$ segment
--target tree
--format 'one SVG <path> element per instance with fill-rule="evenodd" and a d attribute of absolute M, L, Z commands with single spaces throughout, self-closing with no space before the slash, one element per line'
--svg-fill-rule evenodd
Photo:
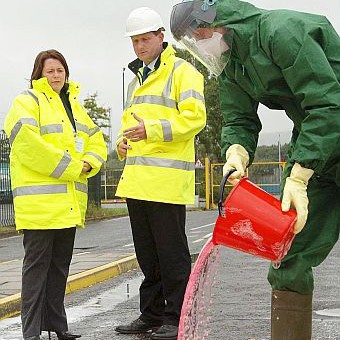
<path fill-rule="evenodd" d="M 255 154 L 254 162 L 266 162 L 278 161 L 279 159 L 282 161 L 286 161 L 287 159 L 287 155 L 289 147 L 289 144 L 284 144 L 280 146 L 280 155 L 278 154 L 279 150 L 279 149 L 278 145 L 265 146 L 265 145 L 257 147 Z"/>
<path fill-rule="evenodd" d="M 176 48 L 176 55 L 181 58 L 189 62 L 197 68 L 199 72 L 201 72 L 204 77 L 205 88 L 204 90 L 206 110 L 207 112 L 207 123 L 206 128 L 201 131 L 196 137 L 195 140 L 196 158 L 204 159 L 202 158 L 207 157 L 214 161 L 221 161 L 220 137 L 223 124 L 223 119 L 220 108 L 219 99 L 219 88 L 217 79 L 208 71 L 206 67 L 197 60 L 187 51 L 182 49 Z"/>
<path fill-rule="evenodd" d="M 111 108 L 105 108 L 97 105 L 97 99 L 98 95 L 96 91 L 94 94 L 90 94 L 84 101 L 84 106 L 88 114 L 97 126 L 103 129 L 110 129 L 111 127 L 111 122 L 110 118 Z M 106 135 L 103 131 L 105 141 L 108 143 L 110 142 L 110 137 L 107 133 Z"/>

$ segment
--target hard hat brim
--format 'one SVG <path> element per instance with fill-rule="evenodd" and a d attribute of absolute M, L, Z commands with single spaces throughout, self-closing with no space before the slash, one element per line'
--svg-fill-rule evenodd
<path fill-rule="evenodd" d="M 144 28 L 139 30 L 137 30 L 130 32 L 125 33 L 124 37 L 130 37 L 134 36 L 151 32 L 155 32 L 159 30 L 164 31 L 165 31 L 164 27 L 153 26 L 153 27 Z"/>

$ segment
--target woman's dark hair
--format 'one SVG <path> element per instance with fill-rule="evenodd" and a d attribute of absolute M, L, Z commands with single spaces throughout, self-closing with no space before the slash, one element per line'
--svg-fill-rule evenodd
<path fill-rule="evenodd" d="M 67 63 L 64 57 L 61 53 L 57 51 L 52 49 L 52 50 L 41 51 L 37 56 L 35 60 L 33 69 L 30 81 L 31 88 L 33 87 L 32 82 L 33 80 L 37 80 L 41 78 L 45 60 L 48 59 L 55 59 L 59 61 L 63 66 L 65 70 L 66 76 L 66 80 L 68 80 L 69 75 L 69 71 Z"/>

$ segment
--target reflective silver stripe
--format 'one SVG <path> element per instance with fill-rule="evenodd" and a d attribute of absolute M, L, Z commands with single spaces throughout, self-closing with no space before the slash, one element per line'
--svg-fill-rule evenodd
<path fill-rule="evenodd" d="M 97 126 L 89 130 L 89 135 L 91 136 L 100 131 L 100 128 Z"/>
<path fill-rule="evenodd" d="M 171 124 L 169 120 L 161 119 L 160 120 L 163 132 L 164 141 L 168 142 L 173 140 Z"/>
<path fill-rule="evenodd" d="M 167 98 L 170 98 L 172 85 L 172 80 L 175 67 L 174 67 L 167 81 L 163 90 L 162 95 L 163 96 Z"/>
<path fill-rule="evenodd" d="M 63 126 L 60 124 L 51 124 L 49 125 L 45 125 L 40 127 L 40 131 L 41 135 L 43 135 L 53 133 L 63 133 Z"/>
<path fill-rule="evenodd" d="M 99 131 L 100 131 L 99 127 L 97 127 L 97 126 L 91 129 L 87 126 L 83 124 L 76 122 L 76 127 L 77 131 L 81 131 L 89 135 L 90 136 L 91 136 L 98 132 Z"/>
<path fill-rule="evenodd" d="M 76 127 L 77 131 L 81 131 L 89 135 L 90 133 L 90 129 L 86 125 L 76 122 Z"/>
<path fill-rule="evenodd" d="M 92 152 L 87 152 L 86 155 L 90 155 L 96 158 L 99 162 L 104 163 L 104 159 L 99 156 L 99 155 Z"/>
<path fill-rule="evenodd" d="M 172 85 L 172 81 L 174 72 L 181 64 L 185 62 L 184 60 L 179 60 L 175 62 L 174 65 L 173 69 L 165 85 L 162 95 L 167 98 L 170 98 Z"/>
<path fill-rule="evenodd" d="M 71 162 L 71 158 L 70 155 L 65 152 L 64 155 L 59 163 L 53 172 L 52 172 L 50 176 L 56 178 L 60 178 L 67 168 L 70 162 Z"/>
<path fill-rule="evenodd" d="M 33 93 L 31 91 L 27 90 L 28 91 L 23 91 L 22 94 L 31 96 L 36 102 L 39 106 L 39 104 L 38 97 Z"/>
<path fill-rule="evenodd" d="M 136 165 L 151 166 L 169 168 L 174 169 L 178 169 L 188 171 L 194 171 L 195 169 L 195 163 L 193 162 L 189 162 L 178 160 L 169 159 L 165 159 L 150 157 L 142 157 L 139 156 L 135 157 L 128 157 L 126 160 L 126 165 Z"/>
<path fill-rule="evenodd" d="M 180 59 L 182 60 L 177 60 L 174 64 L 174 66 L 175 64 L 174 69 L 178 68 L 181 64 L 185 63 L 185 60 Z"/>
<path fill-rule="evenodd" d="M 29 195 L 37 195 L 50 194 L 67 193 L 67 185 L 65 184 L 57 184 L 53 185 L 43 185 L 27 186 L 15 188 L 13 191 L 13 197 Z"/>
<path fill-rule="evenodd" d="M 87 193 L 88 191 L 88 186 L 86 184 L 78 182 L 75 182 L 75 189 L 82 192 Z"/>
<path fill-rule="evenodd" d="M 18 134 L 21 128 L 24 124 L 33 126 L 38 127 L 38 124 L 36 120 L 32 118 L 21 118 L 15 125 L 12 130 L 11 133 L 10 137 L 9 139 L 11 145 Z"/>
<path fill-rule="evenodd" d="M 152 104 L 159 105 L 167 107 L 176 109 L 177 107 L 176 101 L 169 98 L 164 97 L 160 96 L 152 95 L 146 95 L 144 96 L 137 96 L 133 98 L 132 103 L 133 104 Z"/>
<path fill-rule="evenodd" d="M 137 86 L 138 82 L 138 78 L 136 76 L 131 82 L 128 87 L 127 95 L 127 99 L 125 103 L 124 109 L 131 106 L 132 104 L 131 102 L 133 93 Z"/>
<path fill-rule="evenodd" d="M 190 90 L 184 92 L 180 94 L 179 102 L 180 100 L 180 102 L 185 100 L 189 98 L 194 98 L 200 100 L 204 103 L 204 97 L 198 92 L 194 90 L 190 89 Z"/>
<path fill-rule="evenodd" d="M 117 142 L 122 136 L 123 138 L 123 134 L 119 134 L 116 139 Z"/>

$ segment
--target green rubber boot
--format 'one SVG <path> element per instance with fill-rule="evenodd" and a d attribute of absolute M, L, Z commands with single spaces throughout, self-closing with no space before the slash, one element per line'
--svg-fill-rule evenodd
<path fill-rule="evenodd" d="M 272 294 L 271 323 L 271 340 L 311 340 L 312 330 L 312 294 L 300 294 L 295 292 L 274 290 Z"/>

